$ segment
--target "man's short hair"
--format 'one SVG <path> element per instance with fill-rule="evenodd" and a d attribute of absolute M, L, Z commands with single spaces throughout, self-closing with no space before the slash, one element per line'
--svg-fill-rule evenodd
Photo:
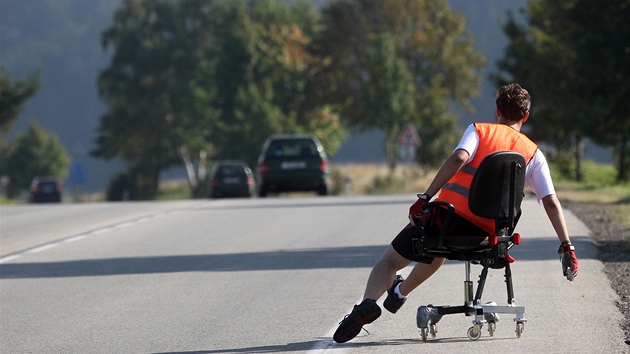
<path fill-rule="evenodd" d="M 504 118 L 510 121 L 518 121 L 523 119 L 529 111 L 531 104 L 531 97 L 527 90 L 523 88 L 518 84 L 514 83 L 510 83 L 501 87 L 497 92 L 496 105 Z"/>

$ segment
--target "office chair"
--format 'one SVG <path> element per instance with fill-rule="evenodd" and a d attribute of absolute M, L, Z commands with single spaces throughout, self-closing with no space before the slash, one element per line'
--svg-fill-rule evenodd
<path fill-rule="evenodd" d="M 508 253 L 511 246 L 520 244 L 520 235 L 513 232 L 521 213 L 520 208 L 523 195 L 526 165 L 523 155 L 512 151 L 499 151 L 490 154 L 484 158 L 474 174 L 469 193 L 469 208 L 475 215 L 496 220 L 495 233 L 488 236 L 447 236 L 446 232 L 455 210 L 452 204 L 439 201 L 427 203 L 424 207 L 425 212 L 437 207 L 448 209 L 440 233 L 436 236 L 427 236 L 419 226 L 421 236 L 416 241 L 416 253 L 433 257 L 442 257 L 452 260 L 464 261 L 466 275 L 463 306 L 422 306 L 418 308 L 417 325 L 421 332 L 422 340 L 426 341 L 429 333 L 435 339 L 437 330 L 436 323 L 445 315 L 463 313 L 467 316 L 474 316 L 473 326 L 468 329 L 467 335 L 470 340 L 480 339 L 483 325 L 487 322 L 489 335 L 493 337 L 496 327 L 497 313 L 515 314 L 516 330 L 516 337 L 520 339 L 526 320 L 524 316 L 525 307 L 515 306 L 510 265 L 514 260 Z M 505 269 L 505 280 L 507 291 L 507 306 L 498 306 L 494 303 L 481 304 L 481 298 L 489 269 Z M 473 298 L 473 284 L 471 280 L 471 264 L 480 264 L 483 268 L 479 277 L 477 290 Z"/>

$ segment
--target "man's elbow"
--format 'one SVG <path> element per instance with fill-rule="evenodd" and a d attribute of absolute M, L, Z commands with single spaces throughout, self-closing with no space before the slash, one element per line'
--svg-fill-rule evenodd
<path fill-rule="evenodd" d="M 555 194 L 551 194 L 542 198 L 542 203 L 545 209 L 561 209 L 561 205 L 559 200 L 558 199 Z"/>
<path fill-rule="evenodd" d="M 450 155 L 451 162 L 459 166 L 461 166 L 465 163 L 466 163 L 470 156 L 468 152 L 465 150 L 461 149 L 457 149 Z"/>

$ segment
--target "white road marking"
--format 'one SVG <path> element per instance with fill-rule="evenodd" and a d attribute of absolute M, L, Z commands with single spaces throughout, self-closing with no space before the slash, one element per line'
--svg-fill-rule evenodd
<path fill-rule="evenodd" d="M 119 228 L 122 228 L 134 225 L 138 222 L 124 222 L 120 224 L 118 224 L 112 227 L 117 229 Z"/>
<path fill-rule="evenodd" d="M 0 263 L 3 263 L 8 262 L 12 260 L 14 260 L 20 257 L 20 255 L 11 255 L 9 256 L 5 256 L 7 257 L 0 258 Z"/>
<path fill-rule="evenodd" d="M 106 228 L 97 229 L 93 231 L 90 232 L 89 235 L 97 235 L 105 233 L 113 229 L 111 228 L 113 227 L 104 227 Z"/>
<path fill-rule="evenodd" d="M 74 236 L 70 238 L 66 239 L 63 241 L 61 242 L 68 243 L 69 243 L 81 240 L 86 238 L 90 236 L 89 235 L 83 234 L 75 236 Z"/>
<path fill-rule="evenodd" d="M 116 229 L 131 226 L 145 221 L 154 220 L 167 216 L 174 215 L 184 212 L 200 209 L 210 204 L 208 203 L 202 203 L 185 208 L 161 212 L 155 214 L 142 217 L 136 219 L 115 224 L 97 229 L 84 233 L 64 238 L 35 247 L 23 250 L 1 257 L 0 258 L 0 263 L 5 263 L 19 258 L 22 253 L 39 253 L 49 249 L 53 248 L 62 243 L 70 243 L 85 239 L 91 236 L 104 234 L 114 229 Z"/>
<path fill-rule="evenodd" d="M 49 243 L 51 244 L 46 244 L 35 248 L 28 251 L 30 253 L 37 253 L 53 248 L 57 246 L 57 243 Z"/>

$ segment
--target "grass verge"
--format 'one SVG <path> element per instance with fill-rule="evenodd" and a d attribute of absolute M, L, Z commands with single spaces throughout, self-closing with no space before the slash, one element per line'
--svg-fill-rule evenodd
<path fill-rule="evenodd" d="M 579 182 L 573 181 L 565 176 L 551 163 L 552 173 L 558 197 L 563 201 L 579 203 L 587 205 L 591 208 L 603 208 L 610 216 L 615 224 L 621 226 L 625 231 L 625 251 L 630 253 L 630 183 L 620 184 L 615 183 L 616 172 L 613 166 L 609 164 L 602 164 L 591 161 L 585 161 L 583 165 L 583 180 Z"/>
<path fill-rule="evenodd" d="M 630 253 L 630 198 L 630 183 L 622 184 L 615 184 L 616 171 L 613 166 L 608 164 L 602 164 L 586 160 L 583 165 L 583 171 L 584 179 L 580 182 L 576 182 L 565 176 L 551 163 L 551 168 L 557 195 L 562 201 L 586 204 L 593 208 L 604 208 L 612 218 L 613 222 L 626 230 L 625 239 L 626 251 Z M 333 182 L 339 184 L 349 180 L 352 184 L 347 188 L 337 188 L 338 194 L 362 195 L 367 194 L 399 194 L 406 193 L 413 194 L 422 192 L 427 188 L 436 172 L 436 170 L 427 171 L 415 166 L 401 166 L 391 173 L 385 165 L 371 164 L 347 164 L 333 167 Z"/>

